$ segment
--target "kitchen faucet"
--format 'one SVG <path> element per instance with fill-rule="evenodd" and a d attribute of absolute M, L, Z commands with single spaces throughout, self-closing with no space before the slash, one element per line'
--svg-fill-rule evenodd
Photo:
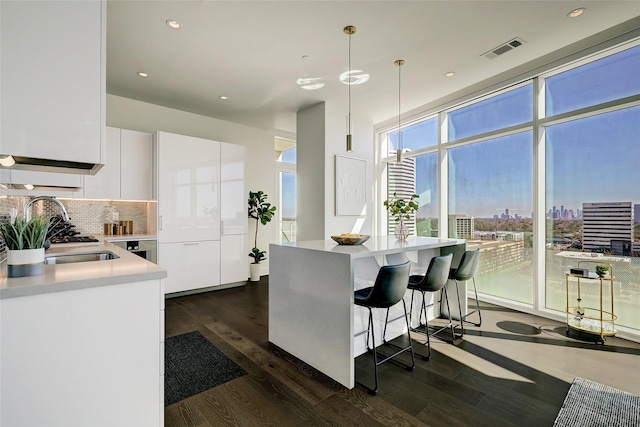
<path fill-rule="evenodd" d="M 55 204 L 60 208 L 63 220 L 65 221 L 69 221 L 69 217 L 67 212 L 63 204 L 58 200 L 52 197 L 46 196 L 39 196 L 30 199 L 24 206 L 23 213 L 25 220 L 30 220 L 30 211 L 29 209 L 33 203 L 39 200 L 50 201 Z"/>

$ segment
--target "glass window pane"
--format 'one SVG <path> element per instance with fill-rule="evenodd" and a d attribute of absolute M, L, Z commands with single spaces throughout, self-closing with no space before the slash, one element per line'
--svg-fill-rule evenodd
<path fill-rule="evenodd" d="M 416 157 L 416 193 L 420 196 L 418 200 L 420 207 L 417 213 L 416 224 L 416 233 L 418 236 L 431 237 L 438 237 L 438 153 L 429 153 Z"/>
<path fill-rule="evenodd" d="M 633 95 L 640 94 L 640 46 L 635 47 L 547 78 L 545 86 L 545 108 L 547 116 L 558 114 Z"/>
<path fill-rule="evenodd" d="M 402 148 L 413 151 L 437 145 L 438 141 L 438 121 L 437 117 L 433 117 L 402 128 Z M 396 130 L 388 133 L 389 143 L 389 153 L 392 153 L 396 151 L 398 146 L 398 132 Z"/>
<path fill-rule="evenodd" d="M 293 164 L 297 163 L 297 147 L 293 147 L 284 151 L 283 151 L 280 157 L 279 161 L 289 163 L 293 163 Z"/>
<path fill-rule="evenodd" d="M 479 247 L 481 251 L 480 269 L 476 281 L 479 292 L 529 304 L 533 304 L 533 253 L 532 249 L 533 171 L 532 132 L 516 134 L 450 149 L 449 154 L 449 237 L 469 239 L 468 248 L 473 249 Z"/>
<path fill-rule="evenodd" d="M 296 209 L 296 190 L 297 182 L 295 173 L 281 172 L 281 201 L 280 205 L 281 225 L 281 242 L 291 242 L 296 241 L 296 218 L 297 214 Z"/>
<path fill-rule="evenodd" d="M 563 312 L 567 303 L 565 273 L 572 267 L 586 268 L 593 273 L 599 261 L 613 264 L 615 274 L 614 289 L 616 324 L 640 330 L 640 226 L 640 145 L 637 140 L 640 133 L 640 106 L 547 127 L 546 133 L 546 208 L 547 214 L 546 249 L 546 307 Z M 599 286 L 583 284 L 582 307 L 599 307 Z M 568 301 L 570 307 L 575 306 L 577 298 L 575 292 Z M 607 295 L 604 302 L 605 306 L 611 303 Z M 606 288 L 604 294 L 611 295 Z"/>
<path fill-rule="evenodd" d="M 524 86 L 463 107 L 448 113 L 448 142 L 463 138 L 488 132 L 502 128 L 532 121 L 533 117 L 533 95 L 532 84 Z"/>

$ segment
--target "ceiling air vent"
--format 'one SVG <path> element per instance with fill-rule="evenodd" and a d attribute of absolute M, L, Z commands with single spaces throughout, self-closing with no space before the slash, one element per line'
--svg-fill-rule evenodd
<path fill-rule="evenodd" d="M 492 59 L 507 52 L 516 48 L 524 44 L 523 40 L 519 38 L 515 38 L 481 55 L 481 56 L 485 57 L 489 59 Z"/>

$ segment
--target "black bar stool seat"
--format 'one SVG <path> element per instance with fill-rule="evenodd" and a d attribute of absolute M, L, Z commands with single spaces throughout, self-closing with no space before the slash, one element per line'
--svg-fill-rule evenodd
<path fill-rule="evenodd" d="M 425 334 L 428 351 L 427 356 L 422 356 L 423 359 L 427 360 L 431 357 L 430 340 L 430 336 L 433 336 L 450 327 L 452 336 L 452 343 L 456 337 L 450 311 L 448 295 L 446 285 L 448 278 L 453 254 L 442 255 L 431 259 L 429 266 L 424 276 L 416 275 L 410 276 L 408 287 L 412 292 L 410 311 L 410 319 L 413 311 L 413 299 L 416 291 L 422 293 L 422 302 L 419 315 L 419 326 L 411 331 Z M 429 330 L 427 315 L 427 308 L 436 304 L 440 305 L 443 297 L 446 303 L 449 319 L 449 323 L 430 334 Z M 427 305 L 425 295 L 427 292 L 432 293 L 440 291 L 440 299 L 436 302 Z M 422 316 L 424 312 L 424 323 L 422 323 Z M 424 329 L 420 330 L 421 325 Z"/>
<path fill-rule="evenodd" d="M 410 262 L 398 265 L 384 266 L 380 268 L 373 286 L 363 289 L 354 292 L 354 304 L 368 308 L 368 320 L 366 344 L 367 350 L 373 354 L 375 380 L 374 389 L 356 380 L 356 382 L 367 389 L 370 394 L 376 395 L 378 390 L 378 366 L 387 361 L 391 361 L 411 371 L 415 368 L 415 362 L 412 343 L 409 332 L 410 328 L 406 306 L 403 298 L 406 292 L 409 280 Z M 409 338 L 409 346 L 401 347 L 386 341 L 385 337 L 388 318 L 388 309 L 401 301 L 403 302 L 404 315 L 407 326 L 407 334 Z M 387 312 L 383 334 L 383 344 L 395 348 L 396 352 L 378 361 L 378 352 L 376 348 L 372 312 L 373 308 L 387 309 Z M 394 358 L 405 351 L 410 351 L 412 363 L 408 365 Z M 371 330 L 372 348 L 369 347 L 369 334 Z"/>
<path fill-rule="evenodd" d="M 449 272 L 449 279 L 455 281 L 459 307 L 461 307 L 461 299 L 459 288 L 459 282 L 465 282 L 472 279 L 476 304 L 475 309 L 463 315 L 460 308 L 460 318 L 461 336 L 464 335 L 464 322 L 477 326 L 481 326 L 482 321 L 475 280 L 475 276 L 479 267 L 480 249 L 473 250 L 465 251 L 457 268 L 451 268 Z M 466 320 L 468 316 L 477 312 L 479 320 L 477 323 Z M 464 296 L 466 299 L 466 294 Z"/>

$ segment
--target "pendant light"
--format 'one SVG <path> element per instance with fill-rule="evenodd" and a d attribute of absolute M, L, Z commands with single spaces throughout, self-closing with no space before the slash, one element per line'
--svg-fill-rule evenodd
<path fill-rule="evenodd" d="M 397 145 L 398 143 L 396 154 L 396 162 L 401 164 L 402 160 L 402 144 L 401 121 L 401 67 L 405 64 L 405 60 L 401 59 L 394 61 L 394 63 L 398 68 L 398 140 Z"/>
<path fill-rule="evenodd" d="M 356 26 L 348 26 L 343 29 L 343 32 L 349 36 L 348 61 L 348 72 L 347 76 L 348 96 L 348 107 L 347 124 L 346 147 L 346 152 L 353 152 L 352 146 L 351 123 L 351 37 L 356 31 Z"/>

